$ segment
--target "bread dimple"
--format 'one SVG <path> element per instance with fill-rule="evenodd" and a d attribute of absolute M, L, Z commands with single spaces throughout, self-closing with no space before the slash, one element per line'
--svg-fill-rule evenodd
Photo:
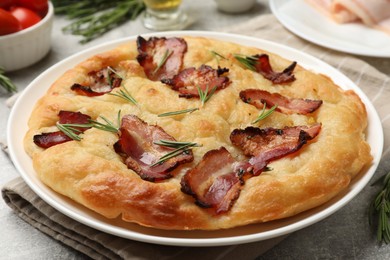
<path fill-rule="evenodd" d="M 352 178 L 371 163 L 370 149 L 364 135 L 367 124 L 367 116 L 364 105 L 354 91 L 344 91 L 327 76 L 314 73 L 298 65 L 294 72 L 296 80 L 288 85 L 274 85 L 258 73 L 248 70 L 233 58 L 235 54 L 251 55 L 269 53 L 271 65 L 279 72 L 292 63 L 277 55 L 252 47 L 241 46 L 237 44 L 199 37 L 184 37 L 189 47 L 184 57 L 183 68 L 196 67 L 206 63 L 214 68 L 225 67 L 230 70 L 226 74 L 231 82 L 227 88 L 217 91 L 203 106 L 198 98 L 179 98 L 178 93 L 165 84 L 148 80 L 136 59 L 137 53 L 136 42 L 131 42 L 90 58 L 66 72 L 52 84 L 46 95 L 37 102 L 29 121 L 29 130 L 24 139 L 25 150 L 32 158 L 35 170 L 42 181 L 52 189 L 109 218 L 121 216 L 124 220 L 155 228 L 184 230 L 201 229 L 209 230 L 227 228 L 288 217 L 325 203 L 348 186 Z M 245 158 L 242 151 L 230 143 L 230 133 L 235 129 L 249 126 L 282 128 L 286 126 L 322 124 L 321 133 L 295 153 L 269 163 L 271 170 L 246 180 L 238 198 L 228 212 L 218 215 L 195 204 L 193 198 L 180 190 L 180 179 L 186 172 L 197 164 L 206 152 L 224 146 L 237 161 Z M 151 125 L 158 125 L 179 141 L 192 141 L 203 145 L 193 149 L 194 161 L 180 166 L 172 172 L 173 178 L 154 183 L 143 180 L 125 165 L 113 146 L 118 139 L 117 134 L 91 129 L 84 132 L 82 141 L 67 142 L 44 150 L 33 143 L 33 136 L 54 128 L 60 110 L 79 111 L 89 115 L 95 120 L 101 120 L 101 115 L 115 123 L 119 110 L 121 115 L 134 114 Z M 319 99 L 324 102 L 316 112 L 306 115 L 288 115 L 277 112 L 255 124 L 251 124 L 262 111 L 242 101 L 239 96 L 239 92 L 249 88 L 262 89 L 292 98 Z M 97 70 L 112 65 L 123 78 L 121 87 L 112 91 L 127 90 L 137 101 L 137 105 L 112 95 L 94 97 L 78 96 L 69 89 L 73 83 L 82 82 L 90 71 Z M 191 108 L 199 109 L 190 113 L 164 117 L 159 114 Z M 213 52 L 223 56 L 218 58 Z"/>

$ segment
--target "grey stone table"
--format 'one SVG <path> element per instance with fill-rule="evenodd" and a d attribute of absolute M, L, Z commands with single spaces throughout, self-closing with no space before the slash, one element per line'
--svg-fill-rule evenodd
<path fill-rule="evenodd" d="M 370 198 L 376 192 L 372 189 L 366 188 L 353 200 L 346 206 L 331 216 L 318 223 L 289 235 L 285 240 L 258 259 L 390 259 L 390 246 L 379 246 L 370 231 L 367 222 L 367 205 L 361 202 L 363 198 Z M 82 259 L 86 257 L 41 233 L 20 219 L 4 202 L 0 199 L 0 259 Z M 84 45 L 79 44 L 79 38 L 71 35 L 62 34 L 61 28 L 69 22 L 60 17 L 56 17 L 54 22 L 51 52 L 40 62 L 28 68 L 7 74 L 18 86 L 19 91 L 23 89 L 37 76 L 52 65 L 73 54 L 90 47 L 111 40 L 143 33 L 151 32 L 143 27 L 140 20 L 130 21 L 116 29 L 89 43 Z M 215 1 L 209 0 L 200 0 L 194 1 L 184 0 L 183 7 L 192 16 L 194 23 L 187 29 L 194 30 L 202 30 L 215 31 L 244 22 L 256 16 L 270 12 L 267 1 L 259 0 L 255 6 L 248 12 L 234 15 L 220 12 L 216 9 Z M 0 152 L 0 187 L 19 175 L 5 153 Z M 0 89 L 0 141 L 6 140 L 6 126 L 10 110 L 5 104 L 6 99 L 10 96 Z M 390 75 L 390 61 L 367 58 L 361 57 L 374 66 L 381 65 L 378 69 L 385 73 Z"/>

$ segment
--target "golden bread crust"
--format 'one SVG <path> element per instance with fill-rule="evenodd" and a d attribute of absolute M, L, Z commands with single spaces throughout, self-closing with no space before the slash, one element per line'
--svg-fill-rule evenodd
<path fill-rule="evenodd" d="M 56 81 L 37 103 L 29 121 L 29 130 L 24 139 L 25 149 L 32 158 L 34 167 L 40 179 L 52 189 L 109 218 L 121 216 L 126 221 L 157 228 L 185 230 L 200 229 L 209 230 L 226 228 L 289 217 L 324 203 L 346 188 L 354 177 L 371 162 L 370 148 L 365 139 L 364 132 L 367 125 L 367 117 L 364 105 L 353 91 L 343 91 L 326 76 L 317 74 L 298 66 L 293 70 L 296 80 L 287 86 L 275 85 L 260 75 L 242 67 L 231 55 L 237 53 L 251 55 L 268 52 L 255 48 L 198 37 L 184 37 L 188 45 L 188 50 L 184 57 L 183 68 L 200 66 L 206 64 L 214 68 L 219 66 L 229 68 L 228 78 L 232 81 L 229 86 L 215 93 L 203 107 L 191 113 L 168 117 L 157 117 L 161 113 L 199 107 L 199 99 L 178 98 L 178 93 L 163 83 L 150 81 L 136 59 L 137 53 L 136 42 L 130 42 L 107 52 L 94 56 L 68 71 Z M 262 127 L 282 128 L 286 126 L 322 124 L 321 133 L 296 153 L 269 163 L 272 170 L 246 180 L 237 200 L 228 212 L 218 215 L 194 204 L 194 199 L 180 190 L 180 180 L 185 172 L 196 165 L 207 151 L 223 146 L 237 159 L 244 159 L 243 151 L 232 145 L 229 136 L 234 129 L 248 127 L 259 114 L 259 109 L 240 100 L 239 92 L 248 88 L 256 88 L 279 93 L 288 97 L 323 100 L 323 104 L 316 112 L 306 115 L 288 115 L 276 113 L 257 124 Z M 89 115 L 94 119 L 103 116 L 115 122 L 119 109 L 122 115 L 133 114 L 152 125 L 157 124 L 177 140 L 201 143 L 203 147 L 193 148 L 194 161 L 174 169 L 174 178 L 155 183 L 143 180 L 125 165 L 112 146 L 119 139 L 117 134 L 91 128 L 85 132 L 81 141 L 71 141 L 45 149 L 40 148 L 33 143 L 33 136 L 48 131 L 54 131 L 60 110 L 79 111 Z M 90 71 L 97 70 L 107 66 L 114 67 L 125 79 L 121 82 L 137 101 L 138 106 L 111 95 L 89 97 L 77 95 L 69 87 L 74 83 L 83 82 Z M 275 54 L 268 53 L 275 71 L 281 71 L 291 63 Z M 215 51 L 228 59 L 217 59 L 210 51 Z"/>

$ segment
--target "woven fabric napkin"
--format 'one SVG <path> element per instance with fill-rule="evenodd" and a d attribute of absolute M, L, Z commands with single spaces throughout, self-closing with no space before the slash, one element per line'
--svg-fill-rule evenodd
<path fill-rule="evenodd" d="M 179 247 L 156 245 L 134 241 L 118 237 L 98 231 L 75 221 L 57 211 L 40 199 L 25 183 L 21 178 L 17 178 L 3 186 L 2 195 L 6 203 L 23 219 L 39 230 L 57 240 L 94 259 L 233 259 L 253 259 L 262 254 L 280 242 L 284 237 L 240 245 L 217 247 Z M 316 46 L 297 37 L 283 28 L 273 15 L 263 15 L 231 28 L 224 29 L 228 32 L 242 34 L 269 40 L 284 44 L 306 52 L 321 59 L 339 69 L 360 87 L 374 104 L 381 118 L 385 132 L 385 144 L 384 157 L 389 158 L 389 137 L 390 119 L 389 113 L 390 109 L 390 94 L 389 77 L 380 72 L 364 61 L 352 56 Z M 385 60 L 375 59 L 373 61 L 378 67 L 387 65 Z"/>

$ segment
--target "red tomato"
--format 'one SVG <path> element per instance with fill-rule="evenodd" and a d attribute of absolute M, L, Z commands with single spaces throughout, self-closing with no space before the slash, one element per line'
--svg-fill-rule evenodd
<path fill-rule="evenodd" d="M 16 0 L 0 0 L 0 8 L 2 8 L 6 9 L 10 7 L 11 5 L 15 5 L 16 4 Z"/>
<path fill-rule="evenodd" d="M 18 20 L 21 25 L 22 29 L 25 29 L 37 23 L 41 20 L 41 18 L 38 14 L 34 12 L 29 9 L 22 7 L 12 7 L 10 11 L 11 14 Z"/>
<path fill-rule="evenodd" d="M 14 0 L 15 3 L 16 1 L 15 5 L 24 7 L 29 9 L 37 13 L 43 18 L 46 14 L 48 10 L 48 0 Z"/>
<path fill-rule="evenodd" d="M 13 33 L 18 31 L 22 29 L 20 24 L 18 20 L 10 13 L 1 8 L 0 9 L 0 35 L 4 35 Z"/>

